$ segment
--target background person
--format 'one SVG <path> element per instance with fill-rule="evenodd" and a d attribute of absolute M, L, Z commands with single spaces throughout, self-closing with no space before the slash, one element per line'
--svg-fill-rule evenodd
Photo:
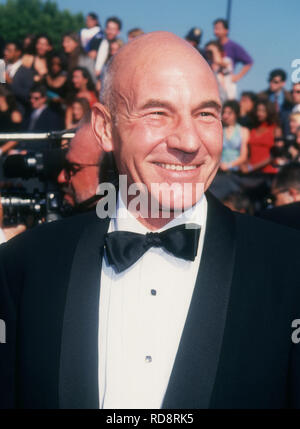
<path fill-rule="evenodd" d="M 292 98 L 290 93 L 284 89 L 287 79 L 287 75 L 285 71 L 281 69 L 275 69 L 270 72 L 268 80 L 269 84 L 269 88 L 267 90 L 263 91 L 258 94 L 258 98 L 264 100 L 268 100 L 274 104 L 275 108 L 279 115 L 280 123 L 284 136 L 289 135 L 289 115 L 291 111 L 292 107 Z"/>
<path fill-rule="evenodd" d="M 271 192 L 274 208 L 264 210 L 259 215 L 261 218 L 281 224 L 294 228 L 300 229 L 300 163 L 296 162 L 293 162 L 282 167 L 277 175 L 273 180 Z"/>
<path fill-rule="evenodd" d="M 92 202 L 85 205 L 90 199 L 96 195 L 96 191 L 99 184 L 100 172 L 100 163 L 103 156 L 103 152 L 96 139 L 92 130 L 90 123 L 84 123 L 76 133 L 75 137 L 71 141 L 66 156 L 65 166 L 58 176 L 57 181 L 60 186 L 63 193 L 65 201 L 73 207 L 80 205 L 86 209 L 90 209 L 94 207 L 99 198 Z"/>
<path fill-rule="evenodd" d="M 295 113 L 299 113 L 300 111 L 300 83 L 294 83 L 292 89 L 292 99 L 293 105 L 292 112 Z"/>
<path fill-rule="evenodd" d="M 24 54 L 22 61 L 24 66 L 34 71 L 34 81 L 39 82 L 45 77 L 48 72 L 47 61 L 50 53 L 53 49 L 52 42 L 48 35 L 44 34 L 40 34 L 42 35 L 37 36 L 35 44 L 35 50 L 34 55 Z"/>
<path fill-rule="evenodd" d="M 109 55 L 109 46 L 111 42 L 118 38 L 122 28 L 122 22 L 119 18 L 115 17 L 110 17 L 106 20 L 105 33 L 105 37 L 102 41 L 99 47 L 95 63 L 95 73 L 97 77 L 99 77 L 103 68 L 103 67 L 106 62 Z"/>
<path fill-rule="evenodd" d="M 228 38 L 229 28 L 227 20 L 223 19 L 216 19 L 213 24 L 214 26 L 214 34 L 222 46 L 227 57 L 231 58 L 234 68 L 238 63 L 242 63 L 242 67 L 240 71 L 232 77 L 232 82 L 237 82 L 247 73 L 248 73 L 253 64 L 253 61 L 251 57 L 245 50 L 242 46 Z"/>
<path fill-rule="evenodd" d="M 247 161 L 248 153 L 248 147 L 249 133 L 248 129 L 238 124 L 239 111 L 239 103 L 234 100 L 228 101 L 223 105 L 223 113 L 222 117 L 223 125 L 223 147 L 220 168 L 223 171 L 237 171 L 241 165 Z"/>
<path fill-rule="evenodd" d="M 82 120 L 90 115 L 91 109 L 88 100 L 85 98 L 75 98 L 71 105 L 71 110 L 72 114 L 71 119 L 71 123 L 67 124 L 66 122 L 66 128 L 72 128 L 77 127 Z"/>
<path fill-rule="evenodd" d="M 71 77 L 72 87 L 72 92 L 69 96 L 68 105 L 66 112 L 65 118 L 66 128 L 71 128 L 72 118 L 72 108 L 71 106 L 75 98 L 84 98 L 88 101 L 90 108 L 98 101 L 96 95 L 95 86 L 87 69 L 82 67 L 78 67 L 73 70 Z"/>
<path fill-rule="evenodd" d="M 208 61 L 216 75 L 218 82 L 220 86 L 220 92 L 222 96 L 222 101 L 229 99 L 236 99 L 236 85 L 233 79 L 233 64 L 230 58 L 225 56 L 225 52 L 223 47 L 220 42 L 216 41 L 210 41 L 205 45 L 204 56 Z"/>
<path fill-rule="evenodd" d="M 67 64 L 67 71 L 70 76 L 72 72 L 76 67 L 83 67 L 87 69 L 95 82 L 94 71 L 94 60 L 88 56 L 82 48 L 80 44 L 80 38 L 78 34 L 73 32 L 69 32 L 64 34 L 62 44 L 63 49 L 66 56 Z"/>
<path fill-rule="evenodd" d="M 99 21 L 98 15 L 94 12 L 90 12 L 86 17 L 86 28 L 83 28 L 80 32 L 80 37 L 81 45 L 83 48 L 93 60 L 95 60 L 97 53 L 98 48 L 104 36 Z"/>
<path fill-rule="evenodd" d="M 260 100 L 256 102 L 255 112 L 256 126 L 250 131 L 249 144 L 250 155 L 249 160 L 250 167 L 247 169 L 251 171 L 255 170 L 264 173 L 275 174 L 278 170 L 271 165 L 270 149 L 274 146 L 275 138 L 281 136 L 281 130 L 278 124 L 278 116 L 276 112 L 274 104 L 267 101 Z"/>
<path fill-rule="evenodd" d="M 252 129 L 255 125 L 255 118 L 254 120 L 255 112 L 255 104 L 257 100 L 257 96 L 254 92 L 250 91 L 245 91 L 241 93 L 240 102 L 240 115 L 238 121 L 241 125 L 249 129 Z"/>

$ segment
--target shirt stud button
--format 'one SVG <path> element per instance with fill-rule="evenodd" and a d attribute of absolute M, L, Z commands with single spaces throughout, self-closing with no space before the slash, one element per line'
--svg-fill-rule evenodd
<path fill-rule="evenodd" d="M 151 363 L 152 361 L 152 357 L 148 355 L 149 356 L 145 356 L 145 362 L 147 363 Z"/>
<path fill-rule="evenodd" d="M 151 289 L 151 295 L 156 296 L 157 292 L 155 289 Z"/>

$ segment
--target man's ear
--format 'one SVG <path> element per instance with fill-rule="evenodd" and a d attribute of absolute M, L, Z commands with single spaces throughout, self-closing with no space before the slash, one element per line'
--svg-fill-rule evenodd
<path fill-rule="evenodd" d="M 105 152 L 110 152 L 113 150 L 112 131 L 112 119 L 110 113 L 106 107 L 100 103 L 95 103 L 92 108 L 91 123 L 93 131 L 100 145 Z"/>

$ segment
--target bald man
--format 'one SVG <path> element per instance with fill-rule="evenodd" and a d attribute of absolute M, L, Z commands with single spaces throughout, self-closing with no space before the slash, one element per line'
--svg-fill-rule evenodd
<path fill-rule="evenodd" d="M 230 211 L 211 196 L 208 190 L 218 168 L 222 147 L 221 105 L 215 78 L 203 58 L 188 43 L 169 33 L 155 32 L 137 38 L 121 49 L 110 63 L 104 85 L 103 104 L 94 107 L 92 121 L 94 133 L 103 150 L 114 155 L 120 175 L 120 190 L 117 195 L 107 186 L 106 205 L 97 204 L 97 214 L 90 213 L 41 227 L 1 247 L 0 317 L 6 324 L 6 344 L 1 345 L 0 366 L 0 395 L 2 408 L 151 408 L 187 409 L 206 408 L 294 408 L 300 405 L 299 345 L 298 330 L 300 311 L 300 269 L 298 261 L 299 235 L 295 231 Z M 104 217 L 107 206 L 111 206 L 110 217 Z"/>
<path fill-rule="evenodd" d="M 91 127 L 90 123 L 82 125 L 76 133 L 75 137 L 71 141 L 65 159 L 65 165 L 58 176 L 57 181 L 61 187 L 66 202 L 73 207 L 84 207 L 87 209 L 95 206 L 98 198 L 94 199 L 99 184 L 100 172 L 100 165 L 104 153 L 95 136 Z"/>

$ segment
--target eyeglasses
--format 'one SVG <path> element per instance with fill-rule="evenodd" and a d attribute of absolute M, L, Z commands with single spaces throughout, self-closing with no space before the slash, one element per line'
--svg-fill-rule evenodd
<path fill-rule="evenodd" d="M 83 164 L 68 162 L 70 161 L 66 160 L 64 162 L 64 166 L 63 168 L 66 180 L 68 181 L 79 172 L 85 168 L 88 167 L 99 167 L 99 164 Z"/>

